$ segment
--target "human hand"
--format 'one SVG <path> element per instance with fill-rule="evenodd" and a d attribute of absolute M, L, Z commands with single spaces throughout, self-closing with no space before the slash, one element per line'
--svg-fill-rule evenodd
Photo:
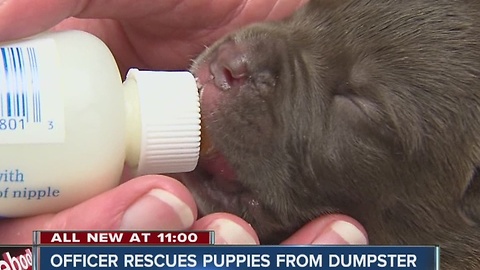
<path fill-rule="evenodd" d="M 31 244 L 33 230 L 107 230 L 130 229 L 161 230 L 216 230 L 216 244 L 258 244 L 258 239 L 253 229 L 243 220 L 238 217 L 225 213 L 217 213 L 203 217 L 197 220 L 197 209 L 191 194 L 180 182 L 166 176 L 145 176 L 128 181 L 113 189 L 71 208 L 55 214 L 47 214 L 24 218 L 14 219 L 5 219 L 0 222 L 0 243 L 5 244 Z M 329 215 L 318 219 L 310 223 L 286 240 L 284 244 L 366 244 L 365 232 L 357 222 L 348 217 L 339 215 Z"/>
<path fill-rule="evenodd" d="M 42 1 L 19 0 L 5 0 L 0 5 L 0 40 L 14 39 L 32 35 L 51 28 L 55 30 L 77 29 L 87 31 L 100 37 L 112 49 L 123 75 L 131 67 L 166 70 L 188 68 L 193 58 L 204 50 L 204 46 L 210 44 L 228 32 L 252 22 L 259 21 L 280 19 L 288 15 L 305 2 L 304 0 L 269 0 L 259 1 L 237 0 L 228 1 L 214 0 L 183 1 L 179 0 L 150 1 L 128 0 L 107 1 L 103 0 L 79 1 L 46 0 Z M 47 229 L 55 230 L 92 229 L 100 230 L 134 229 L 215 229 L 218 243 L 258 243 L 258 238 L 253 230 L 246 222 L 235 216 L 224 213 L 212 214 L 197 220 L 196 206 L 191 195 L 186 188 L 175 180 L 162 176 L 147 176 L 129 181 L 116 188 L 69 209 L 57 213 L 19 219 L 8 219 L 0 222 L 0 243 L 31 243 L 32 230 Z M 366 244 L 365 233 L 359 224 L 348 217 L 337 215 L 329 215 L 313 221 L 284 242 L 290 244 L 307 244 L 312 243 L 335 244 Z"/>
<path fill-rule="evenodd" d="M 166 0 L 160 1 L 138 0 L 123 0 L 107 1 L 103 0 L 83 1 L 46 0 L 39 1 L 20 0 L 5 0 L 0 5 L 0 40 L 13 39 L 35 34 L 53 27 L 56 30 L 75 29 L 84 30 L 94 34 L 103 40 L 112 51 L 123 74 L 131 67 L 165 70 L 178 69 L 187 69 L 190 65 L 192 59 L 204 50 L 205 46 L 212 43 L 226 33 L 252 22 L 279 19 L 287 16 L 305 2 L 305 0 L 265 0 L 261 1 L 237 0 L 224 1 L 220 0 Z"/>

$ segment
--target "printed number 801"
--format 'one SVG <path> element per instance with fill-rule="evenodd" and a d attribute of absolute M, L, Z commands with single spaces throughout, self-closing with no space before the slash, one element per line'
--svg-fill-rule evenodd
<path fill-rule="evenodd" d="M 25 129 L 25 121 L 24 119 L 8 118 L 0 118 L 0 131 L 10 130 Z"/>

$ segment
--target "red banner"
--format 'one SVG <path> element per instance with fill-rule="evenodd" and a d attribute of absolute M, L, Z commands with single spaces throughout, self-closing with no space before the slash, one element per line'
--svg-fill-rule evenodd
<path fill-rule="evenodd" d="M 127 245 L 201 245 L 212 244 L 213 232 L 207 231 L 42 231 L 37 232 L 35 244 L 42 245 Z"/>

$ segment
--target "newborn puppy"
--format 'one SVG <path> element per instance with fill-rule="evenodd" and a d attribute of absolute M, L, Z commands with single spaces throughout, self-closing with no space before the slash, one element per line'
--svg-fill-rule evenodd
<path fill-rule="evenodd" d="M 210 47 L 196 60 L 192 70 L 198 78 L 205 131 L 212 143 L 195 171 L 183 176 L 183 181 L 195 194 L 201 213 L 225 211 L 241 216 L 256 229 L 263 243 L 277 243 L 312 219 L 326 213 L 338 212 L 353 216 L 365 226 L 372 244 L 440 245 L 444 269 L 480 269 L 480 174 L 476 173 L 480 160 L 480 1 L 468 0 L 376 0 L 313 0 L 302 9 L 285 21 L 256 24 L 227 36 Z"/>

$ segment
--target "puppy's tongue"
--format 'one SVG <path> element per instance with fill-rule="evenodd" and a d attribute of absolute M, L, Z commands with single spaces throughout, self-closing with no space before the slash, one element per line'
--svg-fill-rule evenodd
<path fill-rule="evenodd" d="M 220 181 L 222 179 L 230 181 L 235 181 L 236 177 L 235 173 L 228 161 L 226 160 L 225 156 L 221 153 L 214 147 L 204 123 L 204 119 L 202 119 L 201 132 L 202 132 L 201 147 L 199 163 L 199 167 L 203 168 L 207 173 L 213 176 Z"/>
<path fill-rule="evenodd" d="M 208 157 L 201 157 L 199 161 L 199 166 L 210 174 L 217 180 L 236 181 L 236 176 L 235 172 L 229 163 L 221 153 L 217 152 L 217 153 L 209 155 Z"/>

